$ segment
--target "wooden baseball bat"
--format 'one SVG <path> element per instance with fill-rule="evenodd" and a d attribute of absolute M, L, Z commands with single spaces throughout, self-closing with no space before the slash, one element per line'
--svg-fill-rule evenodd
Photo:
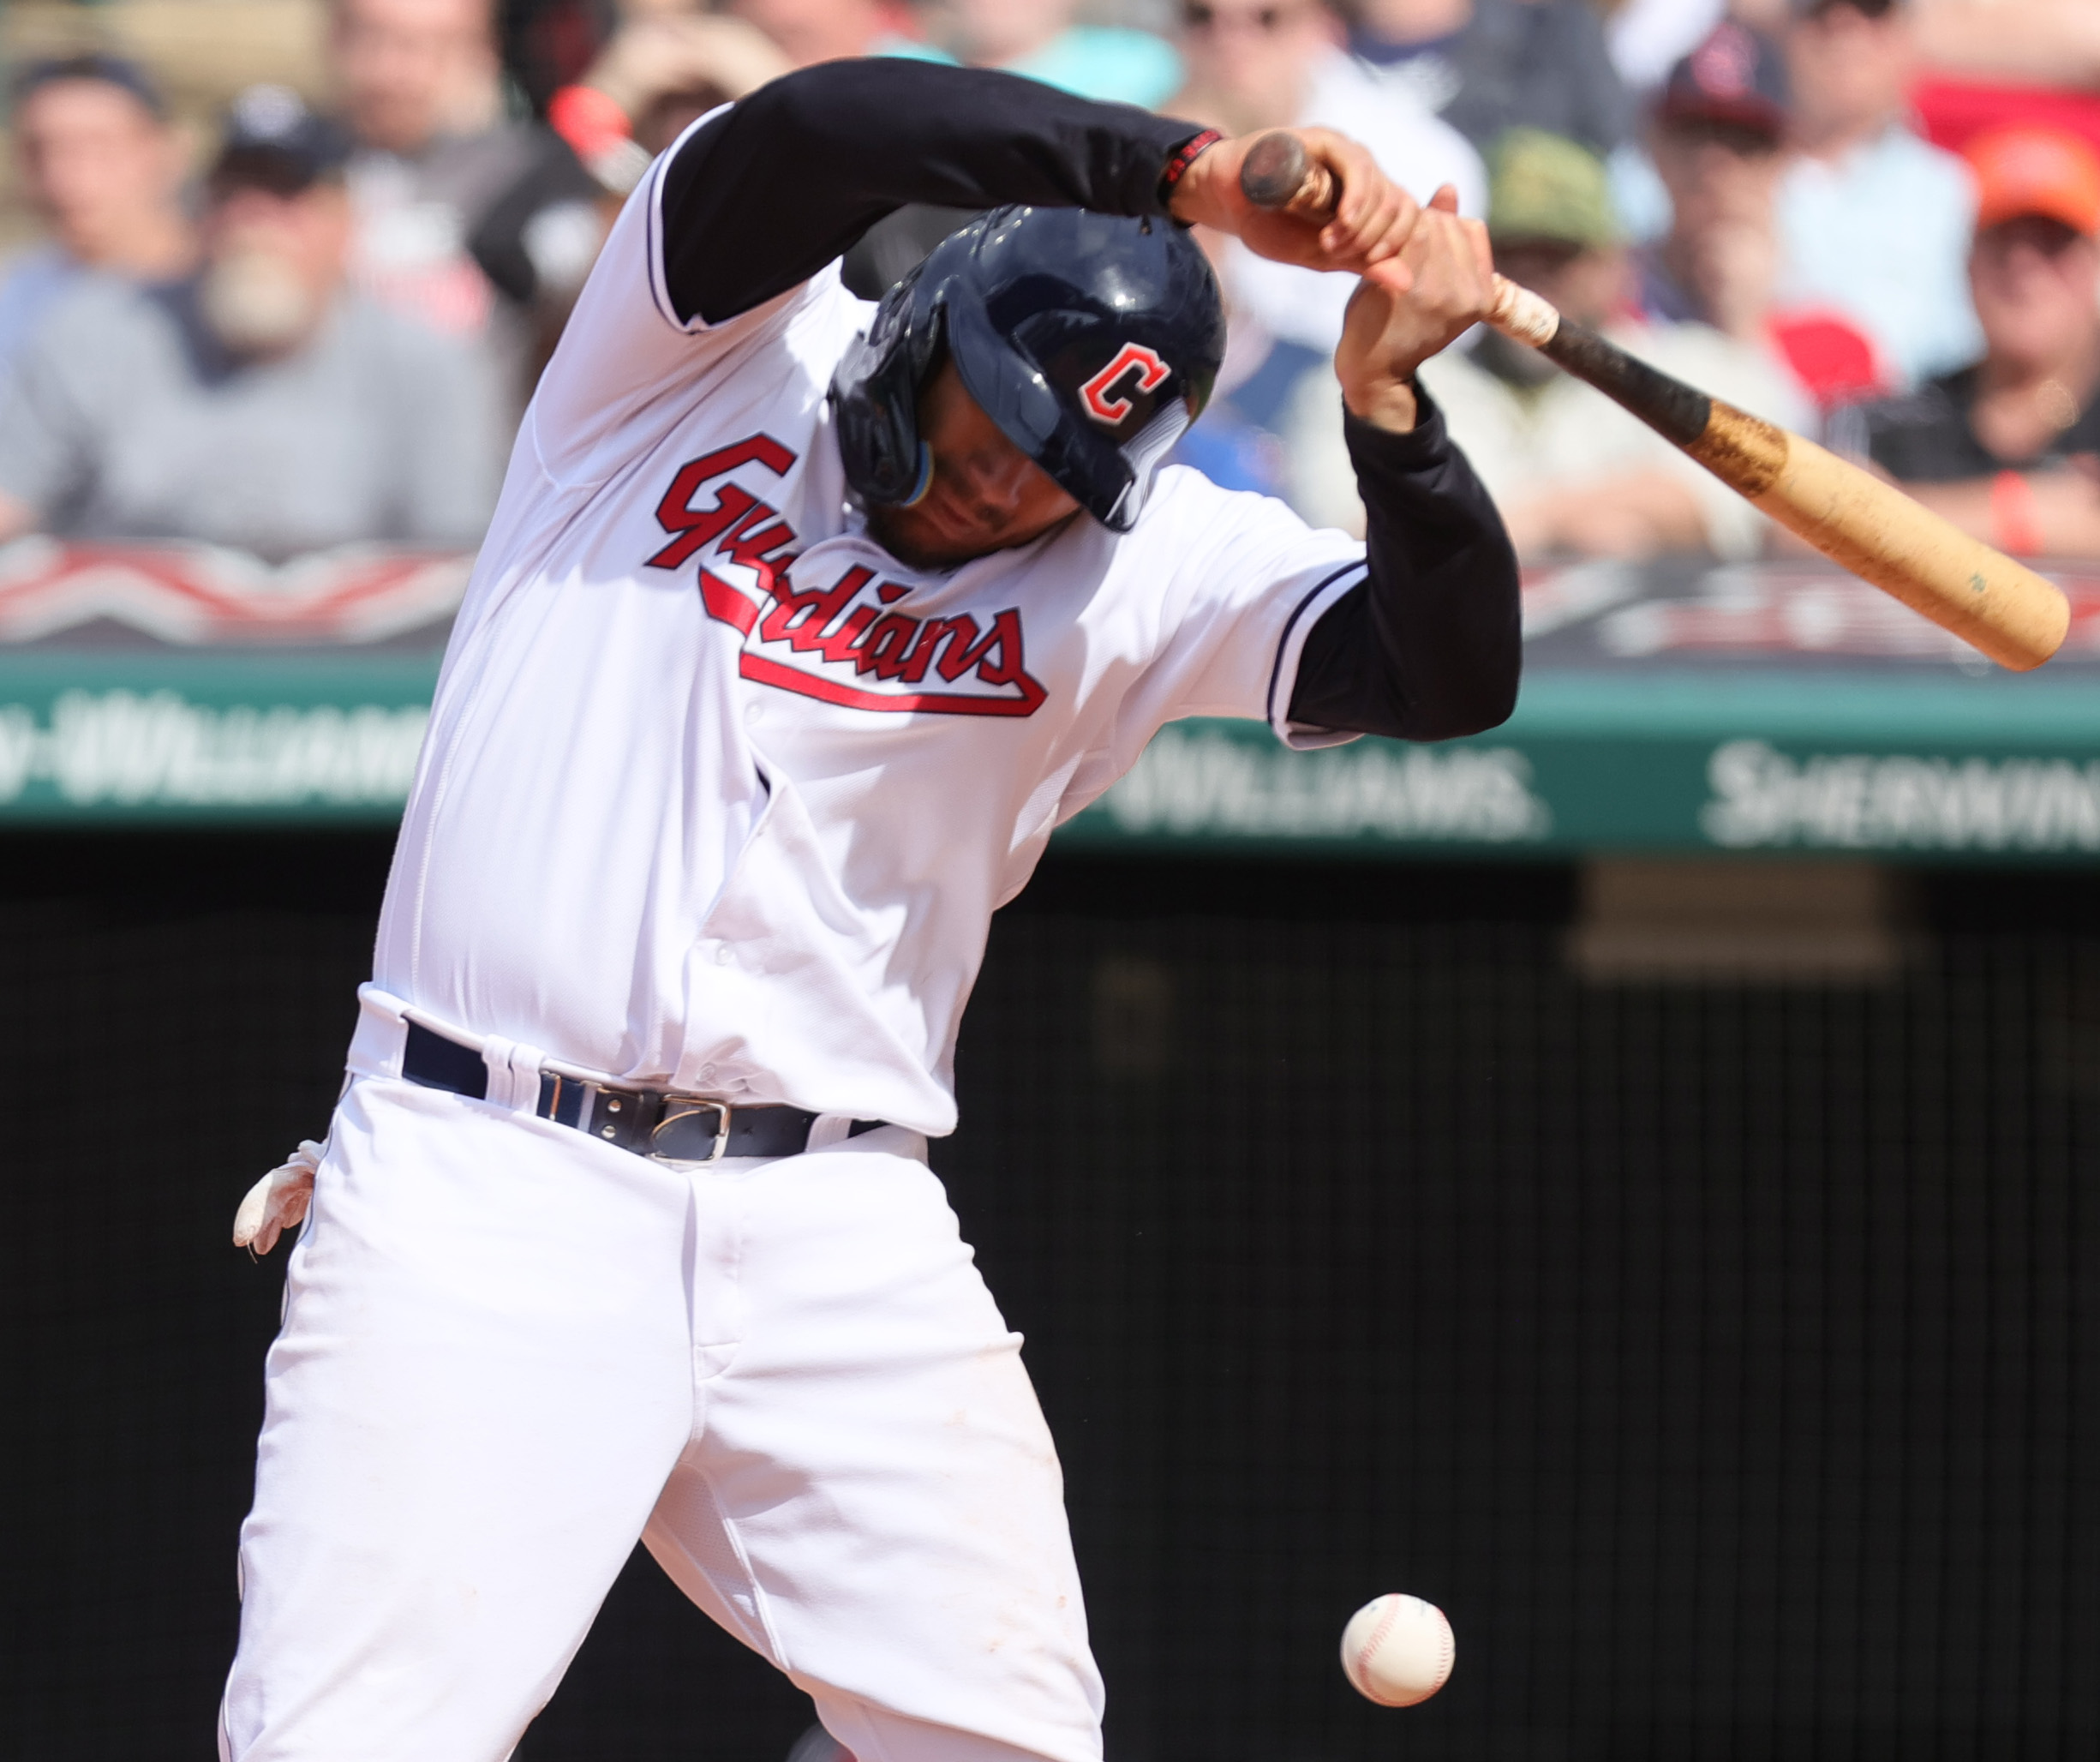
<path fill-rule="evenodd" d="M 1612 399 L 1772 518 L 1818 550 L 2012 670 L 2031 670 L 2055 653 L 2068 630 L 2068 604 L 2062 593 L 2042 576 L 1974 538 L 1881 479 L 1814 444 L 1656 370 L 1588 328 L 1565 318 L 1541 297 L 1498 275 L 1493 325 Z M 1309 163 L 1301 141 L 1280 130 L 1258 138 L 1242 162 L 1242 191 L 1254 204 L 1320 221 L 1332 213 L 1337 192 L 1328 170 Z"/>

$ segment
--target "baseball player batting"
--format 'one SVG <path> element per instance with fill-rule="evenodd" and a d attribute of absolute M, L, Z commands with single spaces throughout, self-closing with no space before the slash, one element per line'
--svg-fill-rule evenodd
<path fill-rule="evenodd" d="M 1240 185 L 1246 143 L 999 75 L 876 60 L 801 71 L 700 121 L 655 165 L 619 219 L 534 399 L 445 661 L 331 1131 L 248 1196 L 236 1234 L 260 1250 L 301 1219 L 241 1552 L 242 1622 L 219 1735 L 227 1762 L 501 1762 L 555 1688 L 638 1536 L 691 1600 L 811 1693 L 825 1727 L 863 1762 L 1095 1762 L 1102 1713 L 1051 1443 L 1018 1354 L 926 1160 L 926 1141 L 954 1127 L 954 1046 L 995 908 L 1024 886 L 1053 829 L 1103 793 L 1171 718 L 1247 716 L 1301 748 L 1368 733 L 1427 740 L 1485 729 L 1511 710 L 1519 669 L 1517 568 L 1502 525 L 1413 372 L 1491 309 L 1491 267 L 1481 229 L 1392 187 L 1355 143 L 1315 129 L 1297 137 L 1339 193 L 1328 219 L 1258 209 Z M 1226 343 L 1218 288 L 1185 223 L 1206 223 L 1274 259 L 1362 275 L 1335 366 L 1369 529 L 1363 544 L 1161 461 L 1210 393 Z M 835 261 L 874 221 L 908 201 L 984 210 L 874 308 L 842 289 Z"/>

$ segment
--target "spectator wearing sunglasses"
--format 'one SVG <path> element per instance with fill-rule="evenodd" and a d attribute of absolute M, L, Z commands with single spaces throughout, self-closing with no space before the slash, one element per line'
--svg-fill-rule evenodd
<path fill-rule="evenodd" d="M 86 275 L 99 271 L 147 282 L 174 278 L 187 270 L 195 255 L 194 231 L 178 200 L 184 155 L 159 92 L 135 64 L 106 55 L 87 55 L 33 63 L 16 78 L 12 93 L 15 146 L 21 191 L 47 232 L 46 241 L 16 257 L 0 282 L 0 367 L 15 356 L 58 299 Z"/>
<path fill-rule="evenodd" d="M 1446 183 L 1457 189 L 1462 213 L 1482 213 L 1487 183 L 1481 159 L 1464 138 L 1405 93 L 1386 90 L 1342 49 L 1340 22 L 1319 0 L 1185 0 L 1182 41 L 1188 81 L 1162 108 L 1238 135 L 1279 127 L 1319 126 L 1347 135 L 1367 147 L 1386 175 L 1424 203 Z M 1320 273 L 1257 258 L 1235 241 L 1224 241 L 1216 259 L 1236 321 L 1252 321 L 1267 336 L 1303 351 L 1306 365 L 1325 360 L 1341 335 L 1343 315 L 1355 279 Z"/>
<path fill-rule="evenodd" d="M 2015 554 L 2100 557 L 2100 155 L 2076 135 L 2021 128 L 1977 138 L 1965 152 L 1978 183 L 1978 225 L 1968 269 L 1984 342 L 1979 361 L 1932 380 L 1911 395 L 1841 412 L 1832 426 L 1834 444 L 1869 458 L 1924 500 L 1987 542 Z"/>
<path fill-rule="evenodd" d="M 1635 117 L 1633 102 L 1612 59 L 1598 11 L 1586 0 L 1349 0 L 1349 46 L 1385 80 L 1453 124 L 1483 153 L 1511 127 L 1541 127 L 1606 156 L 1630 139 Z"/>
<path fill-rule="evenodd" d="M 1902 386 L 1945 372 L 1976 357 L 1981 341 L 1966 285 L 1965 264 L 1976 205 L 1970 175 L 1959 159 L 1919 138 L 1909 123 L 1909 92 L 1919 64 L 1912 19 L 1906 0 L 1792 0 L 1785 44 L 1793 97 L 1791 136 L 1795 153 L 1778 191 L 1785 268 L 1780 293 L 1792 303 L 1821 303 L 1841 312 L 1871 336 Z"/>
<path fill-rule="evenodd" d="M 1074 0 L 952 0 L 953 46 L 968 64 L 1024 75 L 1086 98 L 1155 108 L 1182 83 L 1182 66 L 1173 46 L 1147 31 L 1077 22 Z"/>

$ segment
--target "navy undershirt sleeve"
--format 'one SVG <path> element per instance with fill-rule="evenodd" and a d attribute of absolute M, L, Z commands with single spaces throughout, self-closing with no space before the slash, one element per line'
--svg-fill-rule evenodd
<path fill-rule="evenodd" d="M 665 283 L 680 319 L 720 322 L 793 287 L 848 250 L 875 222 L 909 202 L 977 210 L 1008 203 L 1082 207 L 1124 216 L 1165 215 L 1160 179 L 1175 151 L 1200 132 L 1199 126 L 1123 105 L 1091 102 L 1016 75 L 889 57 L 823 63 L 779 78 L 690 135 L 665 170 L 662 198 Z"/>
<path fill-rule="evenodd" d="M 1344 411 L 1345 438 L 1367 513 L 1367 578 L 1329 608 L 1309 633 L 1300 658 L 1290 706 L 1290 721 L 1308 727 L 1430 741 L 1477 733 L 1504 722 L 1514 708 L 1521 663 L 1518 578 L 1513 548 L 1494 506 L 1463 454 L 1451 441 L 1441 412 L 1418 387 L 1419 418 L 1412 432 L 1398 435 L 1373 428 Z"/>

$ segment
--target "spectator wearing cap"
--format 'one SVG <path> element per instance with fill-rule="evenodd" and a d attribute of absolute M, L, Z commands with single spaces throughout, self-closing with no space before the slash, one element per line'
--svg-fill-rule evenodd
<path fill-rule="evenodd" d="M 1247 135 L 1277 128 L 1319 126 L 1337 130 L 1364 144 L 1388 176 L 1425 204 L 1445 184 L 1457 190 L 1462 213 L 1478 216 L 1485 208 L 1486 174 L 1480 157 L 1463 136 L 1406 93 L 1385 88 L 1339 46 L 1339 22 L 1321 0 L 1184 0 L 1182 43 L 1189 82 L 1163 107 L 1170 114 L 1211 124 L 1229 135 Z M 1305 270 L 1256 257 L 1235 240 L 1221 240 L 1215 258 L 1233 304 L 1235 321 L 1253 321 L 1265 335 L 1306 351 L 1305 365 L 1321 364 L 1337 345 L 1355 277 Z"/>
<path fill-rule="evenodd" d="M 1672 229 L 1640 255 L 1642 306 L 1652 316 L 1671 321 L 1702 321 L 1738 338 L 1756 334 L 1770 306 L 1778 263 L 1774 201 L 1787 117 L 1787 90 L 1783 61 L 1774 45 L 1738 23 L 1721 23 L 1673 68 L 1655 104 L 1650 141 L 1652 156 L 1672 202 Z"/>
<path fill-rule="evenodd" d="M 1452 350 L 1423 364 L 1418 377 L 1500 509 L 1521 558 L 1644 558 L 1666 553 L 1704 553 L 1735 560 L 1757 554 L 1767 530 L 1762 518 L 1649 429 L 1532 351 L 1487 330 L 1470 353 Z M 1489 230 L 1499 272 L 1541 294 L 1568 317 L 1598 329 L 1659 368 L 1772 421 L 1798 429 L 1805 415 L 1798 391 L 1767 355 L 1701 323 L 1641 323 L 1630 318 L 1636 275 L 1613 209 L 1605 162 L 1578 143 L 1541 130 L 1513 129 L 1490 153 Z M 1361 529 L 1361 515 L 1334 493 L 1351 482 L 1340 455 L 1339 400 L 1301 394 L 1293 500 L 1310 519 Z"/>
<path fill-rule="evenodd" d="M 1780 181 L 1781 297 L 1791 303 L 1822 305 L 1840 311 L 1870 338 L 1896 377 L 1906 385 L 1973 359 L 1979 339 L 1966 288 L 1965 265 L 1974 215 L 1973 188 L 1961 160 L 1924 141 L 1909 126 L 1909 91 L 1918 62 L 1906 0 L 1792 0 L 1785 45 L 1793 96 L 1792 159 Z"/>
<path fill-rule="evenodd" d="M 1834 442 L 1878 466 L 1966 530 L 2013 554 L 2100 557 L 2100 156 L 2079 136 L 2042 129 L 2013 129 L 1977 138 L 1966 151 L 1978 183 L 1978 229 L 1970 259 L 1970 278 L 1984 340 L 1980 361 L 1929 381 L 1913 394 L 1844 411 L 1832 426 Z"/>
<path fill-rule="evenodd" d="M 94 277 L 63 297 L 23 351 L 0 400 L 0 537 L 34 529 L 61 536 L 208 542 L 276 558 L 363 541 L 459 548 L 476 543 L 495 496 L 503 439 L 498 401 L 483 363 L 464 346 L 363 299 L 345 285 L 353 220 L 342 177 L 350 141 L 282 88 L 257 87 L 242 96 L 207 184 L 200 267 L 181 281 L 149 286 Z"/>
<path fill-rule="evenodd" d="M 194 231 L 177 198 L 184 169 L 182 147 L 159 91 L 138 66 L 112 56 L 85 55 L 32 63 L 13 83 L 14 139 L 21 189 L 49 237 L 10 263 L 0 285 L 0 367 L 13 359 L 51 306 L 83 276 L 95 270 L 148 282 L 177 277 L 189 267 L 195 255 Z"/>
<path fill-rule="evenodd" d="M 1633 101 L 1612 63 L 1596 9 L 1585 0 L 1349 0 L 1349 46 L 1384 79 L 1451 123 L 1483 153 L 1511 126 L 1534 126 L 1571 138 L 1599 153 L 1607 155 L 1631 138 L 1635 117 Z"/>
<path fill-rule="evenodd" d="M 1671 200 L 1672 220 L 1666 235 L 1637 254 L 1642 309 L 1653 321 L 1705 323 L 1744 344 L 1773 351 L 1822 410 L 1882 390 L 1885 377 L 1870 339 L 1840 314 L 1826 309 L 1783 305 L 1777 295 L 1781 267 L 1775 201 L 1788 118 L 1788 86 L 1783 58 L 1771 40 L 1738 23 L 1724 21 L 1675 66 L 1657 99 L 1650 136 L 1651 155 Z"/>
<path fill-rule="evenodd" d="M 356 142 L 346 178 L 356 218 L 352 274 L 366 293 L 440 332 L 473 340 L 493 354 L 522 405 L 595 258 L 605 231 L 601 187 L 553 131 L 539 123 L 500 118 L 498 69 L 488 0 L 331 0 L 328 46 L 345 121 Z"/>

